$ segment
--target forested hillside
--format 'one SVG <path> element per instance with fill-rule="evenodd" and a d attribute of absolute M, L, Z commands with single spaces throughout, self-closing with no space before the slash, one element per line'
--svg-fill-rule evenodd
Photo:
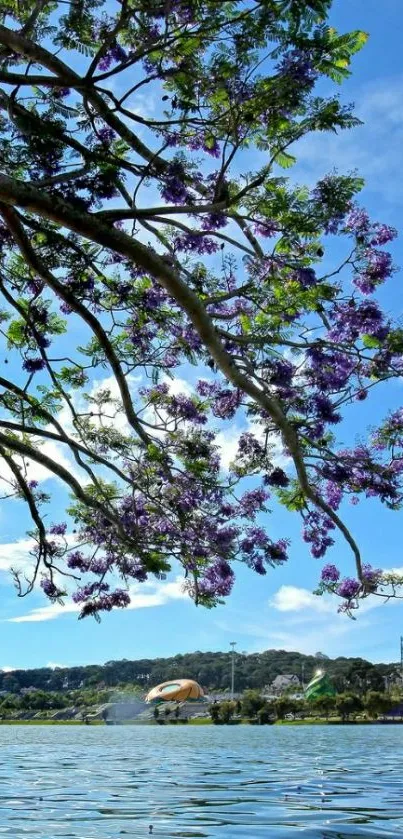
<path fill-rule="evenodd" d="M 162 681 L 182 677 L 194 678 L 208 690 L 222 691 L 228 689 L 230 681 L 231 657 L 229 652 L 195 652 L 168 658 L 110 661 L 103 665 L 93 665 L 65 668 L 46 668 L 8 672 L 0 672 L 0 689 L 17 693 L 22 689 L 32 687 L 47 691 L 75 690 L 81 688 L 110 688 L 131 684 L 145 688 Z M 237 654 L 235 659 L 236 689 L 237 693 L 249 688 L 265 688 L 280 674 L 295 674 L 306 683 L 319 666 L 325 668 L 338 690 L 349 690 L 384 689 L 383 676 L 397 673 L 399 667 L 395 664 L 374 664 L 359 658 L 322 659 L 293 652 L 278 650 L 268 650 L 257 654 Z"/>

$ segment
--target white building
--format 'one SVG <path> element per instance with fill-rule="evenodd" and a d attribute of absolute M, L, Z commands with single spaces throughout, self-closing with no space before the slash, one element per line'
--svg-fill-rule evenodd
<path fill-rule="evenodd" d="M 290 688 L 294 688 L 296 689 L 300 687 L 300 679 L 294 674 L 283 674 L 276 677 L 272 683 L 271 688 L 276 692 L 281 692 L 285 691 Z"/>

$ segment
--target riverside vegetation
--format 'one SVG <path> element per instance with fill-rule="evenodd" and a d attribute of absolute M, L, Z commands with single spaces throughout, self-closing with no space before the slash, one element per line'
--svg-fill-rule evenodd
<path fill-rule="evenodd" d="M 106 664 L 67 668 L 18 670 L 8 673 L 0 672 L 0 717 L 5 720 L 37 717 L 41 719 L 98 716 L 102 720 L 101 708 L 113 702 L 140 702 L 152 684 L 181 677 L 197 678 L 210 696 L 228 694 L 231 660 L 231 653 L 196 652 L 164 659 L 151 659 L 111 661 Z M 296 692 L 295 686 L 274 701 L 262 700 L 262 693 L 271 694 L 270 685 L 277 676 L 289 673 L 304 674 L 305 681 L 309 680 L 319 665 L 319 658 L 298 653 L 278 650 L 270 650 L 250 655 L 235 654 L 237 692 L 242 695 L 242 710 L 217 704 L 221 716 L 252 718 L 256 717 L 281 719 L 290 714 L 300 716 L 307 713 L 307 706 L 297 704 L 289 691 Z M 398 664 L 373 664 L 363 659 L 340 657 L 336 659 L 326 659 L 326 670 L 339 695 L 334 699 L 325 696 L 323 703 L 328 702 L 328 712 L 330 716 L 341 713 L 341 697 L 357 697 L 347 714 L 352 716 L 363 711 L 369 715 L 376 706 L 377 714 L 399 703 L 401 696 Z M 308 706 L 319 714 L 327 715 L 326 706 Z M 167 721 L 175 719 L 175 713 L 171 712 L 167 717 Z M 160 722 L 166 718 L 161 710 Z"/>

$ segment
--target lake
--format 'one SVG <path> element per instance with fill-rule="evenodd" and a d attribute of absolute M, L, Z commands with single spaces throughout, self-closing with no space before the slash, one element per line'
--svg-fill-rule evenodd
<path fill-rule="evenodd" d="M 275 839 L 344 839 L 403 836 L 403 726 L 234 727 L 143 727 L 139 726 L 91 727 L 0 726 L 0 836 L 49 839 L 111 839 L 148 836 L 151 823 L 154 837 L 215 837 L 219 839 L 236 839 L 240 837 Z"/>

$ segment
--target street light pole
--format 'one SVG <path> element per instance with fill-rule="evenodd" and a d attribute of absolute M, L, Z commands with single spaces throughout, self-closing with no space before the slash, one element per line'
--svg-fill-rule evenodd
<path fill-rule="evenodd" d="M 235 699 L 234 698 L 234 693 L 235 671 L 235 650 L 236 642 L 231 642 L 230 645 L 232 650 L 231 669 L 231 700 Z"/>

